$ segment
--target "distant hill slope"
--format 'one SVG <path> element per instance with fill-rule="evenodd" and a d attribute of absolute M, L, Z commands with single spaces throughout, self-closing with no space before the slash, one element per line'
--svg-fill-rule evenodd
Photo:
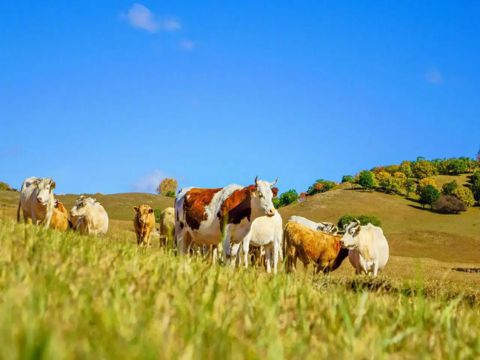
<path fill-rule="evenodd" d="M 120 220 L 132 220 L 134 215 L 133 206 L 141 204 L 147 204 L 154 208 L 163 209 L 174 204 L 174 199 L 160 195 L 145 193 L 122 193 L 118 194 L 110 194 L 106 195 L 100 194 L 95 194 L 87 195 L 93 197 L 99 201 L 106 209 L 111 219 Z M 0 191 L 0 206 L 4 205 L 6 213 L 10 216 L 16 213 L 19 197 L 19 193 L 10 191 Z M 68 194 L 54 196 L 65 205 L 67 209 L 71 209 L 79 195 Z"/>
<path fill-rule="evenodd" d="M 433 258 L 445 261 L 454 261 L 480 263 L 480 207 L 469 208 L 467 212 L 460 215 L 442 215 L 421 209 L 417 203 L 400 196 L 390 195 L 377 192 L 367 192 L 358 190 L 338 189 L 309 197 L 306 201 L 288 206 L 280 209 L 283 219 L 287 220 L 292 215 L 300 215 L 316 221 L 326 221 L 337 222 L 341 216 L 347 214 L 358 215 L 363 214 L 376 216 L 381 220 L 383 228 L 391 247 L 391 253 L 395 255 Z"/>

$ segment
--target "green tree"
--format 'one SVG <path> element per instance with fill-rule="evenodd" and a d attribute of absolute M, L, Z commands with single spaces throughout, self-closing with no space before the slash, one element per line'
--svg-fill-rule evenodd
<path fill-rule="evenodd" d="M 425 160 L 421 157 L 420 160 L 415 162 L 413 165 L 413 174 L 415 178 L 421 179 L 425 178 L 430 177 L 436 174 L 436 168 L 433 164 L 432 162 Z"/>
<path fill-rule="evenodd" d="M 273 201 L 275 207 L 277 208 L 289 205 L 298 201 L 299 196 L 295 189 L 291 189 L 281 194 L 278 198 L 274 198 Z"/>
<path fill-rule="evenodd" d="M 376 217 L 372 215 L 360 215 L 356 216 L 347 214 L 348 215 L 344 215 L 338 220 L 337 225 L 339 229 L 344 229 L 345 226 L 356 220 L 358 220 L 359 221 L 361 225 L 366 225 L 369 223 L 376 226 L 381 226 L 381 224 L 380 220 Z"/>
<path fill-rule="evenodd" d="M 370 171 L 366 170 L 360 172 L 358 180 L 358 184 L 364 188 L 364 189 L 369 190 L 375 187 L 376 183 L 374 174 Z"/>
<path fill-rule="evenodd" d="M 440 196 L 440 192 L 437 188 L 432 185 L 427 185 L 423 187 L 422 187 L 420 192 L 419 194 L 420 198 L 419 200 L 423 207 L 426 205 L 430 205 L 431 209 L 433 204 L 434 203 L 438 200 Z"/>
<path fill-rule="evenodd" d="M 310 186 L 306 193 L 309 195 L 313 195 L 317 193 L 322 193 L 330 190 L 336 186 L 336 183 L 332 181 L 322 179 L 318 179 L 314 184 Z"/>
<path fill-rule="evenodd" d="M 165 196 L 171 196 L 171 195 L 173 191 L 173 197 L 174 197 L 178 187 L 178 183 L 176 179 L 172 178 L 166 178 L 161 181 L 161 182 L 156 189 L 157 193 Z"/>
<path fill-rule="evenodd" d="M 416 191 L 416 189 L 417 185 L 415 180 L 411 178 L 407 178 L 409 179 L 406 179 L 405 184 L 406 197 L 409 197 L 411 193 Z"/>
<path fill-rule="evenodd" d="M 353 183 L 355 182 L 355 178 L 351 175 L 344 175 L 342 178 L 341 182 L 343 183 L 350 182 L 348 183 Z"/>
<path fill-rule="evenodd" d="M 454 179 L 453 181 L 446 183 L 442 186 L 442 193 L 445 195 L 452 195 L 454 191 L 458 188 L 458 184 Z"/>
<path fill-rule="evenodd" d="M 412 164 L 410 161 L 402 161 L 400 165 L 400 171 L 404 173 L 407 178 L 409 178 L 413 177 Z"/>

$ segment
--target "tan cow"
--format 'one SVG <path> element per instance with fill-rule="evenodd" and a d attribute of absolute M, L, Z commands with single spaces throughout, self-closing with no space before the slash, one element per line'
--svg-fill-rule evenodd
<path fill-rule="evenodd" d="M 175 222 L 174 207 L 167 207 L 161 212 L 160 217 L 160 246 L 172 248 L 173 247 L 175 230 Z"/>
<path fill-rule="evenodd" d="M 54 207 L 50 224 L 50 228 L 62 231 L 66 231 L 68 229 L 69 225 L 68 219 L 69 215 L 67 210 L 61 202 L 55 199 L 55 203 Z"/>
<path fill-rule="evenodd" d="M 322 271 L 325 273 L 334 270 L 339 267 L 341 263 L 348 255 L 348 249 L 342 249 L 340 244 L 341 236 L 334 235 L 319 231 L 314 230 L 306 226 L 293 221 L 288 221 L 284 229 L 284 243 L 287 262 L 286 269 L 287 272 L 295 271 L 296 267 L 297 257 L 301 260 L 306 267 L 311 262 L 316 263 L 316 272 Z"/>
<path fill-rule="evenodd" d="M 142 205 L 134 207 L 135 213 L 134 223 L 134 227 L 137 239 L 137 244 L 144 246 L 150 246 L 150 241 L 152 233 L 155 229 L 155 218 L 153 209 L 149 205 L 143 204 Z"/>

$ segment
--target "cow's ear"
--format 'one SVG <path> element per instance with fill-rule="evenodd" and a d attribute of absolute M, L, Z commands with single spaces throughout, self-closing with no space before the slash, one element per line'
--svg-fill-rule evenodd
<path fill-rule="evenodd" d="M 255 194 L 255 193 L 257 189 L 258 188 L 254 185 L 250 185 L 248 186 L 248 190 L 251 194 Z"/>
<path fill-rule="evenodd" d="M 273 187 L 271 188 L 273 196 L 273 197 L 277 197 L 279 189 L 277 187 Z"/>
<path fill-rule="evenodd" d="M 139 211 L 139 207 L 138 206 L 134 206 L 133 208 L 135 212 L 138 212 Z"/>
<path fill-rule="evenodd" d="M 359 233 L 361 229 L 361 227 L 362 226 L 358 225 L 355 230 L 354 235 L 355 236 L 357 236 Z"/>
<path fill-rule="evenodd" d="M 154 211 L 151 207 L 148 211 L 148 213 L 153 213 Z"/>
<path fill-rule="evenodd" d="M 55 181 L 54 180 L 50 180 L 51 189 L 55 189 L 56 185 Z"/>

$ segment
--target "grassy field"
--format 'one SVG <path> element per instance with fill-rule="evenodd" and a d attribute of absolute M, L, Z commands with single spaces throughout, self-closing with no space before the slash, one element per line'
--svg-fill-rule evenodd
<path fill-rule="evenodd" d="M 475 274 L 462 274 L 462 280 L 442 275 L 436 262 L 415 265 L 416 260 L 394 257 L 388 271 L 375 281 L 355 276 L 349 264 L 344 264 L 339 271 L 329 276 L 312 277 L 310 272 L 299 272 L 295 275 L 270 276 L 260 269 L 234 269 L 210 265 L 199 259 L 177 257 L 156 247 L 148 249 L 137 248 L 132 240 L 119 233 L 102 238 L 85 237 L 70 232 L 62 233 L 31 226 L 19 225 L 8 219 L 0 221 L 0 325 L 1 358 L 55 359 L 60 358 L 176 358 L 193 359 L 216 358 L 362 358 L 476 358 L 480 356 L 478 278 L 475 287 L 461 282 L 469 277 L 475 280 Z M 411 277 L 398 277 L 397 270 L 410 266 Z M 438 274 L 430 273 L 429 268 L 437 268 Z"/>
<path fill-rule="evenodd" d="M 0 190 L 0 340 L 3 345 L 0 358 L 219 358 L 300 358 L 337 357 L 372 358 L 394 357 L 474 358 L 480 356 L 480 330 L 479 326 L 480 274 L 451 271 L 455 267 L 480 267 L 480 208 L 472 208 L 460 215 L 441 215 L 420 209 L 416 202 L 397 196 L 354 190 L 347 187 L 310 197 L 307 201 L 280 209 L 284 220 L 293 214 L 319 220 L 336 222 L 344 214 L 370 214 L 379 217 L 390 244 L 391 258 L 380 278 L 373 280 L 356 276 L 348 260 L 330 276 L 312 276 L 312 269 L 292 275 L 269 276 L 261 269 L 236 270 L 220 266 L 211 266 L 200 259 L 179 258 L 159 248 L 137 249 L 132 223 L 134 205 L 145 203 L 160 209 L 173 205 L 173 199 L 151 194 L 132 194 L 92 195 L 103 204 L 110 216 L 110 230 L 105 238 L 82 237 L 71 232 L 61 233 L 13 223 L 19 194 Z M 77 195 L 59 195 L 59 199 L 70 209 Z M 452 177 L 441 177 L 439 183 L 450 181 Z"/>

